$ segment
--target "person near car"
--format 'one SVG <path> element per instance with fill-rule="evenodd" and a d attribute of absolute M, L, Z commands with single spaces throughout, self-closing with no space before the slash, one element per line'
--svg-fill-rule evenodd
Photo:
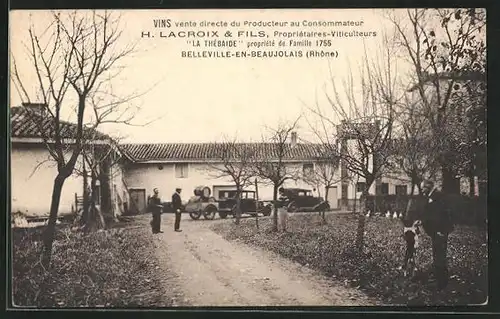
<path fill-rule="evenodd" d="M 290 201 L 284 189 L 285 188 L 280 188 L 279 191 L 279 196 L 278 200 L 276 204 L 278 211 L 278 228 L 282 231 L 286 231 L 287 226 L 288 212 L 288 206 Z"/>
<path fill-rule="evenodd" d="M 159 195 L 159 191 L 158 188 L 154 188 L 153 193 L 149 200 L 149 210 L 152 214 L 152 219 L 151 223 L 152 231 L 155 234 L 159 233 L 163 233 L 163 231 L 161 231 L 161 220 L 162 206 L 161 199 Z"/>
<path fill-rule="evenodd" d="M 438 289 L 442 289 L 446 287 L 448 283 L 447 254 L 448 235 L 453 231 L 453 225 L 450 212 L 446 204 L 444 195 L 440 191 L 436 189 L 433 182 L 429 180 L 425 180 L 422 186 L 425 203 L 423 208 L 422 225 L 425 232 L 430 236 L 432 241 L 433 265 L 432 273 L 436 280 Z"/>
<path fill-rule="evenodd" d="M 177 232 L 181 232 L 180 225 L 182 210 L 182 202 L 180 194 L 181 194 L 181 188 L 177 188 L 172 196 L 172 205 L 175 216 L 174 230 Z"/>

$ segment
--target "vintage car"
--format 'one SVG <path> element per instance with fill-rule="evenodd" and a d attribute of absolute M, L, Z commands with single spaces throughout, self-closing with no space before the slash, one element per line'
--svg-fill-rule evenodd
<path fill-rule="evenodd" d="M 313 196 L 312 191 L 308 189 L 296 188 L 284 188 L 284 194 L 288 199 L 289 203 L 287 207 L 288 212 L 315 212 L 326 211 L 330 210 L 329 203 L 321 197 L 317 197 Z"/>
<path fill-rule="evenodd" d="M 257 202 L 258 209 L 256 209 L 256 195 L 255 191 L 245 190 L 241 190 L 241 200 L 240 205 L 242 214 L 249 214 L 255 217 L 259 212 L 265 216 L 269 216 L 271 214 L 272 208 L 270 204 L 266 204 L 262 201 Z M 222 191 L 219 193 L 218 206 L 218 210 L 220 218 L 225 218 L 229 215 L 235 216 L 236 212 L 236 208 L 237 198 L 236 199 L 237 191 L 235 190 L 230 190 L 228 191 Z"/>

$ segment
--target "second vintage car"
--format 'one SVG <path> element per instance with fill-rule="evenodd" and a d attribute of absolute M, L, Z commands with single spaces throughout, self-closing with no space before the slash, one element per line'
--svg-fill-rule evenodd
<path fill-rule="evenodd" d="M 255 191 L 245 190 L 241 190 L 241 200 L 240 205 L 242 214 L 249 214 L 253 216 L 257 215 L 259 212 L 265 216 L 269 216 L 271 213 L 273 207 L 269 204 L 265 204 L 262 200 L 257 202 L 258 209 L 256 206 L 256 195 Z M 224 191 L 220 191 L 219 195 L 218 204 L 218 210 L 220 218 L 225 218 L 229 215 L 235 216 L 236 212 L 237 194 L 237 190 L 228 190 Z"/>
<path fill-rule="evenodd" d="M 288 212 L 315 212 L 326 211 L 330 210 L 329 203 L 321 197 L 317 197 L 313 196 L 312 191 L 308 189 L 296 188 L 283 188 L 284 194 L 288 199 L 289 203 L 287 208 Z"/>

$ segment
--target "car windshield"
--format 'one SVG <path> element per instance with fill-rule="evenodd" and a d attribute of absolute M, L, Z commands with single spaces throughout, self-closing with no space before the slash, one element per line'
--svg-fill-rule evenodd
<path fill-rule="evenodd" d="M 253 192 L 246 192 L 245 194 L 244 192 L 244 197 L 242 198 L 253 199 L 255 198 L 255 193 Z"/>

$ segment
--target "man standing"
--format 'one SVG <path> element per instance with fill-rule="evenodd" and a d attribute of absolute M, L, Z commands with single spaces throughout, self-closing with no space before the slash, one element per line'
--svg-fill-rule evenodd
<path fill-rule="evenodd" d="M 430 236 L 432 241 L 433 261 L 433 274 L 437 282 L 438 289 L 442 289 L 446 287 L 448 283 L 447 254 L 447 249 L 448 235 L 452 232 L 453 226 L 449 210 L 445 202 L 443 194 L 440 191 L 436 190 L 432 181 L 427 180 L 423 182 L 422 190 L 425 200 L 423 211 L 422 225 L 426 233 Z"/>
<path fill-rule="evenodd" d="M 181 208 L 182 210 L 182 201 L 180 196 L 181 190 L 181 188 L 176 188 L 176 192 L 172 195 L 172 204 L 175 215 L 175 221 L 174 230 L 177 232 L 181 232 L 180 228 L 181 212 L 182 214 Z"/>
<path fill-rule="evenodd" d="M 161 200 L 159 196 L 159 192 L 157 188 L 154 188 L 153 192 L 154 192 L 153 196 L 151 198 L 150 196 L 149 205 L 149 209 L 152 213 L 152 222 L 151 220 L 152 231 L 154 234 L 159 233 L 163 233 L 163 231 L 161 231 L 161 219 L 162 205 Z"/>

